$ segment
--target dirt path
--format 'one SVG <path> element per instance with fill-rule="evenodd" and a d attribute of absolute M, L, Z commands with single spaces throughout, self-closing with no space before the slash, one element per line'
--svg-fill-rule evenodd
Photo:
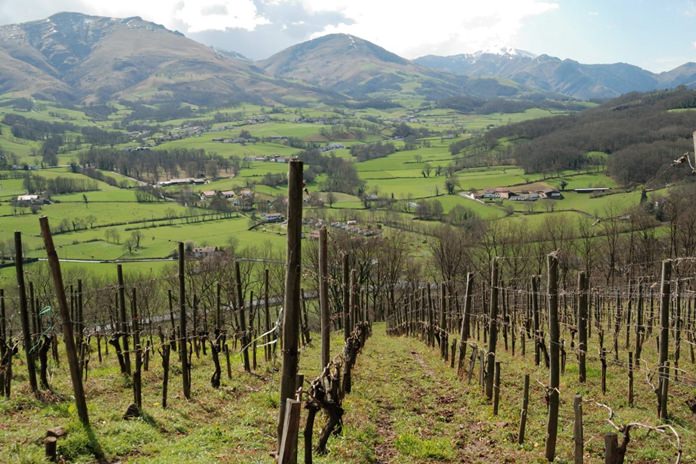
<path fill-rule="evenodd" d="M 350 443 L 344 443 L 353 453 L 361 452 L 364 457 L 352 462 L 397 463 L 464 462 L 468 463 L 523 462 L 515 449 L 502 449 L 499 443 L 501 434 L 512 425 L 491 419 L 490 408 L 478 393 L 477 385 L 468 386 L 457 378 L 455 370 L 439 359 L 437 349 L 430 349 L 418 340 L 403 338 L 392 338 L 376 332 L 359 357 L 354 375 L 353 392 L 345 401 L 345 423 Z M 353 435 L 359 436 L 360 440 L 351 441 Z"/>

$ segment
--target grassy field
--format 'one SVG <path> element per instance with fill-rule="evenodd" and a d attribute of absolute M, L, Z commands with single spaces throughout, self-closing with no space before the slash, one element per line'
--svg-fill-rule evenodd
<path fill-rule="evenodd" d="M 327 118 L 347 124 L 357 123 L 380 128 L 381 132 L 372 132 L 363 140 L 340 141 L 347 147 L 334 152 L 338 156 L 350 159 L 349 145 L 383 140 L 393 142 L 399 151 L 385 157 L 354 164 L 367 194 L 397 200 L 396 209 L 409 220 L 420 201 L 439 201 L 445 215 L 456 206 L 464 206 L 485 220 L 518 221 L 540 224 L 549 214 L 572 219 L 584 215 L 601 217 L 612 212 L 619 212 L 638 204 L 641 191 L 623 192 L 596 198 L 567 191 L 563 200 L 530 204 L 507 201 L 482 204 L 463 197 L 459 193 L 503 187 L 525 188 L 523 184 L 559 188 L 563 179 L 567 190 L 582 187 L 617 187 L 615 182 L 601 172 L 563 172 L 551 177 L 527 173 L 515 166 L 494 166 L 459 170 L 453 177 L 457 185 L 454 194 L 447 195 L 445 169 L 456 160 L 449 151 L 449 143 L 496 126 L 551 115 L 550 111 L 535 109 L 513 114 L 467 115 L 448 109 L 409 106 L 387 110 L 367 109 L 339 109 L 320 106 L 312 108 L 266 108 L 254 105 L 241 105 L 233 108 L 195 111 L 190 118 L 163 121 L 139 121 L 156 129 L 144 139 L 122 144 L 120 148 L 149 143 L 158 137 L 194 124 L 211 124 L 203 134 L 163 143 L 156 148 L 197 148 L 227 156 L 251 158 L 273 154 L 292 156 L 300 151 L 278 141 L 253 143 L 244 145 L 213 142 L 214 138 L 238 136 L 241 130 L 247 130 L 255 137 L 292 137 L 308 142 L 330 143 L 321 136 L 322 129 L 333 129 Z M 53 196 L 53 204 L 43 206 L 39 214 L 48 215 L 54 230 L 62 224 L 68 230 L 74 223 L 80 226 L 56 235 L 55 240 L 62 258 L 78 259 L 161 258 L 170 254 L 177 240 L 191 240 L 197 245 L 225 246 L 232 240 L 242 244 L 269 244 L 273 247 L 282 247 L 282 228 L 247 231 L 251 220 L 245 216 L 194 223 L 189 217 L 211 213 L 206 209 L 185 207 L 173 202 L 138 203 L 133 187 L 138 183 L 115 172 L 105 172 L 129 188 L 119 188 L 97 181 L 98 191 Z M 10 242 L 13 231 L 22 231 L 29 257 L 42 257 L 37 215 L 12 207 L 11 200 L 26 192 L 21 179 L 0 179 L 0 242 Z M 286 186 L 272 187 L 259 184 L 265 174 L 284 174 L 287 170 L 287 164 L 249 160 L 237 176 L 192 186 L 192 191 L 239 189 L 253 184 L 259 201 L 264 202 L 286 194 Z M 130 110 L 121 104 L 105 121 L 93 121 L 82 111 L 57 108 L 44 102 L 37 102 L 31 112 L 17 112 L 26 117 L 48 121 L 92 125 L 107 129 L 127 117 Z M 0 148 L 18 154 L 22 160 L 37 164 L 41 160 L 30 155 L 40 149 L 40 143 L 13 138 L 9 127 L 1 127 Z M 358 214 L 369 222 L 372 217 L 358 196 L 334 192 L 335 203 L 327 211 L 328 215 Z M 404 150 L 404 141 L 391 139 L 393 127 L 405 120 L 413 127 L 429 129 L 433 135 L 420 140 L 417 149 Z M 51 179 L 58 176 L 81 179 L 86 177 L 70 171 L 64 166 L 31 172 Z M 142 233 L 141 247 L 129 252 L 124 244 L 136 229 Z M 311 192 L 320 191 L 327 175 L 321 173 L 306 189 Z M 61 164 L 76 160 L 77 150 L 59 155 Z M 211 123 L 217 115 L 233 120 Z M 99 269 L 99 264 L 84 264 L 85 269 Z M 107 233 L 117 233 L 120 238 L 107 240 Z M 14 110 L 0 106 L 0 115 Z M 299 122 L 302 118 L 316 118 L 314 122 Z M 327 192 L 320 192 L 321 199 L 327 201 Z"/>
<path fill-rule="evenodd" d="M 0 411 L 5 419 L 0 427 L 0 462 L 43 463 L 40 440 L 47 428 L 62 426 L 69 434 L 58 442 L 59 453 L 76 463 L 94 462 L 90 450 L 97 444 L 111 462 L 154 463 L 267 463 L 274 448 L 279 386 L 277 363 L 268 366 L 262 359 L 256 374 L 245 374 L 239 356 L 232 356 L 232 378 L 223 373 L 222 386 L 217 391 L 208 385 L 213 363 L 209 357 L 193 358 L 192 384 L 193 400 L 185 401 L 181 394 L 181 377 L 173 354 L 168 409 L 160 408 L 161 367 L 158 355 L 151 357 L 150 370 L 143 374 L 143 419 L 126 421 L 121 418 L 132 398 L 129 380 L 120 374 L 113 350 L 101 365 L 93 354 L 86 390 L 94 436 L 92 441 L 78 424 L 70 392 L 65 360 L 53 370 L 52 383 L 55 393 L 45 404 L 31 398 L 22 364 L 15 362 L 15 381 L 12 400 L 0 400 Z M 344 401 L 345 412 L 343 434 L 328 441 L 329 455 L 314 458 L 316 463 L 406 462 L 415 463 L 450 462 L 489 463 L 492 454 L 498 462 L 543 463 L 546 416 L 543 388 L 536 382 L 547 383 L 547 369 L 534 366 L 530 347 L 525 358 L 499 348 L 498 355 L 502 364 L 500 414 L 495 416 L 475 380 L 470 384 L 439 358 L 437 352 L 416 339 L 385 336 L 383 324 L 376 324 L 353 372 L 353 391 Z M 614 409 L 619 424 L 635 421 L 655 425 L 654 395 L 642 378 L 635 378 L 636 407 L 629 407 L 626 400 L 626 371 L 622 364 L 609 364 L 608 395 L 601 395 L 599 362 L 594 354 L 588 358 L 588 382 L 583 385 L 577 383 L 577 363 L 571 355 L 561 379 L 561 404 L 557 462 L 572 462 L 572 397 L 577 393 L 583 394 L 585 453 L 586 462 L 600 461 L 604 448 L 603 434 L 614 430 L 606 423 L 607 411 L 594 403 L 606 403 Z M 696 459 L 696 422 L 682 401 L 694 392 L 679 384 L 670 387 L 672 423 L 681 437 L 685 463 Z M 667 436 L 638 431 L 632 434 L 627 453 L 627 462 L 646 463 L 671 462 L 675 450 Z M 526 444 L 516 445 L 523 374 L 529 374 L 532 380 Z M 316 344 L 301 350 L 300 371 L 310 380 L 318 374 L 318 348 Z M 335 333 L 332 339 L 332 354 L 342 349 L 342 339 Z M 654 343 L 646 343 L 645 360 L 654 358 Z M 315 428 L 315 441 L 324 419 L 319 418 Z M 300 434 L 300 457 L 303 440 Z"/>

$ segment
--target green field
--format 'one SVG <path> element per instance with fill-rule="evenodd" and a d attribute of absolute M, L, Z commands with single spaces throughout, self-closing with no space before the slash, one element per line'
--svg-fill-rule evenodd
<path fill-rule="evenodd" d="M 154 149 L 191 148 L 247 159 L 238 175 L 191 186 L 193 192 L 252 188 L 263 203 L 286 194 L 286 186 L 271 187 L 260 184 L 265 174 L 285 174 L 287 164 L 252 160 L 257 156 L 277 155 L 289 157 L 301 151 L 278 141 L 245 144 L 213 142 L 217 138 L 235 138 L 244 129 L 256 137 L 288 137 L 321 145 L 332 142 L 321 136 L 322 130 L 331 130 L 328 120 L 380 128 L 380 135 L 373 133 L 363 140 L 340 140 L 347 147 L 334 152 L 340 158 L 351 159 L 349 146 L 382 140 L 393 142 L 398 151 L 388 156 L 354 164 L 366 194 L 395 200 L 394 209 L 411 219 L 416 205 L 423 201 L 439 201 L 445 215 L 456 206 L 463 206 L 485 220 L 527 220 L 536 224 L 549 214 L 571 218 L 580 215 L 604 216 L 609 211 L 621 211 L 636 205 L 640 198 L 640 189 L 594 198 L 568 191 L 580 187 L 617 187 L 615 182 L 600 172 L 585 173 L 563 172 L 552 178 L 526 172 L 515 166 L 495 166 L 461 169 L 452 176 L 457 185 L 453 194 L 446 194 L 447 169 L 455 160 L 449 150 L 450 143 L 497 126 L 552 115 L 551 111 L 535 109 L 513 114 L 467 115 L 449 109 L 405 107 L 386 110 L 367 109 L 349 110 L 319 106 L 301 109 L 277 108 L 273 110 L 255 105 L 241 105 L 230 109 L 197 110 L 191 118 L 140 122 L 160 128 L 142 140 L 134 140 L 119 147 L 151 143 L 157 138 L 177 131 L 191 124 L 207 124 L 217 113 L 233 120 L 205 126 L 202 134 L 162 143 Z M 225 247 L 231 240 L 241 244 L 269 243 L 273 247 L 283 247 L 282 229 L 272 228 L 248 231 L 251 221 L 247 216 L 201 221 L 190 218 L 212 213 L 202 207 L 185 207 L 171 201 L 139 204 L 136 195 L 137 182 L 116 172 L 103 172 L 129 188 L 119 188 L 97 181 L 98 191 L 52 196 L 52 204 L 43 206 L 39 214 L 48 216 L 54 229 L 61 226 L 67 230 L 56 235 L 56 243 L 62 258 L 87 259 L 161 258 L 170 255 L 177 240 Z M 29 256 L 42 257 L 38 226 L 38 215 L 31 214 L 27 208 L 14 208 L 10 202 L 25 192 L 22 179 L 0 179 L 0 241 L 9 243 L 12 231 L 22 231 Z M 563 200 L 530 204 L 509 201 L 483 203 L 464 198 L 461 193 L 504 187 L 524 188 L 525 183 L 559 188 L 562 178 L 567 185 Z M 70 122 L 80 125 L 92 125 L 107 129 L 128 115 L 129 110 L 122 105 L 105 121 L 92 121 L 80 110 L 63 109 L 39 102 L 32 111 L 17 113 L 26 117 L 52 122 Z M 41 143 L 14 138 L 4 125 L 0 134 L 0 149 L 15 153 L 22 161 L 40 164 L 40 157 L 28 158 L 41 147 Z M 413 149 L 405 150 L 405 141 L 391 139 L 391 127 L 406 119 L 412 127 L 430 131 L 430 135 L 419 140 Z M 328 214 L 365 211 L 365 203 L 354 193 L 333 192 L 334 204 L 325 210 Z M 65 166 L 31 172 L 49 178 L 85 179 L 82 174 L 70 172 Z M 327 176 L 321 173 L 307 188 L 309 192 L 318 192 L 325 203 L 329 193 L 321 191 Z M 141 246 L 129 252 L 125 244 L 136 229 L 142 233 Z M 76 161 L 79 149 L 59 155 L 61 163 Z M 71 263 L 72 267 L 99 268 L 101 264 Z M 173 195 L 180 187 L 167 187 L 166 192 Z M 14 110 L 8 107 L 0 107 L 0 115 Z M 315 118 L 315 122 L 298 122 L 299 118 Z M 370 221 L 370 214 L 361 220 Z"/>

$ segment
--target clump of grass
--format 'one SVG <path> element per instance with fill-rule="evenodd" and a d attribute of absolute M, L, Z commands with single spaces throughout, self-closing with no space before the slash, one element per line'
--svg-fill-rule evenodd
<path fill-rule="evenodd" d="M 455 452 L 449 440 L 442 438 L 423 439 L 409 433 L 398 436 L 395 442 L 396 449 L 403 455 L 419 459 L 426 459 L 449 460 L 454 459 Z"/>

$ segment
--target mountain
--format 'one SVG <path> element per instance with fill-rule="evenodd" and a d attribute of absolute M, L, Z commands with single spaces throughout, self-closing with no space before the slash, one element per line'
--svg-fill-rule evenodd
<path fill-rule="evenodd" d="M 510 97 L 518 95 L 524 91 L 520 86 L 510 82 L 505 83 L 493 78 L 471 78 L 433 70 L 407 60 L 363 39 L 347 34 L 331 34 L 292 46 L 256 64 L 274 77 L 304 82 L 357 98 L 403 98 L 407 96 L 430 99 L 440 99 L 464 94 L 482 98 L 489 98 L 503 96 Z"/>
<path fill-rule="evenodd" d="M 158 101 L 174 100 L 198 104 L 244 102 L 287 101 L 321 97 L 323 93 L 302 84 L 289 84 L 267 76 L 251 62 L 231 53 L 222 53 L 187 38 L 183 35 L 137 17 L 120 19 L 90 16 L 77 13 L 59 13 L 45 20 L 0 27 L 0 93 L 12 92 L 17 95 L 26 95 L 77 103 L 90 103 L 107 101 L 112 99 Z"/>
<path fill-rule="evenodd" d="M 516 51 L 512 53 L 508 51 L 501 53 L 487 53 L 463 54 L 443 57 L 430 55 L 416 59 L 415 63 L 435 69 L 470 77 L 493 77 L 501 79 L 509 79 L 521 85 L 535 88 L 544 91 L 556 92 L 571 97 L 585 100 L 613 98 L 626 93 L 636 91 L 641 92 L 674 87 L 681 85 L 693 86 L 696 82 L 696 64 L 688 63 L 668 72 L 657 74 L 633 65 L 623 63 L 605 64 L 584 64 L 568 59 L 563 60 L 546 55 L 535 56 L 529 53 Z"/>

